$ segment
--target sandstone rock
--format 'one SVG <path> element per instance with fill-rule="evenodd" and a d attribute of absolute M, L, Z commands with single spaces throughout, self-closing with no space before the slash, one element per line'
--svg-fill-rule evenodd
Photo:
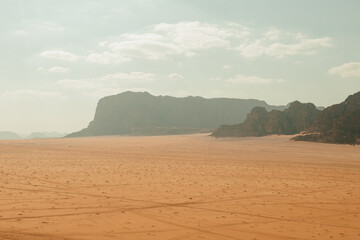
<path fill-rule="evenodd" d="M 269 110 L 274 109 L 283 109 L 284 107 L 271 106 L 262 101 L 250 99 L 231 99 L 227 98 L 207 99 L 200 97 L 194 97 L 178 98 L 166 96 L 154 96 L 146 92 L 141 93 L 131 92 L 125 92 L 117 95 L 102 98 L 98 103 L 94 119 L 88 127 L 78 132 L 72 133 L 67 137 L 95 136 L 104 135 L 153 135 L 176 134 L 203 132 L 209 132 L 220 125 L 227 124 L 234 124 L 243 121 L 248 113 L 256 106 L 260 106 Z"/>

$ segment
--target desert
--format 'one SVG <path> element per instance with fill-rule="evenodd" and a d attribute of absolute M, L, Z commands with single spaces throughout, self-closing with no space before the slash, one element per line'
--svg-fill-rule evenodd
<path fill-rule="evenodd" d="M 75 0 L 52 1 L 46 0 L 0 1 L 0 240 L 343 240 L 360 240 L 360 61 L 359 0 L 338 1 L 222 0 Z"/>
<path fill-rule="evenodd" d="M 167 136 L 114 136 L 28 140 L 0 140 L 0 239 L 32 240 L 39 239 L 49 240 L 146 239 L 246 239 L 252 240 L 278 239 L 360 239 L 360 146 L 290 141 L 291 136 L 276 136 L 233 138 L 213 138 L 206 134 Z"/>

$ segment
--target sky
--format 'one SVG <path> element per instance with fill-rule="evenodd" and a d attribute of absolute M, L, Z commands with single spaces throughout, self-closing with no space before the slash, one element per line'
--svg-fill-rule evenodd
<path fill-rule="evenodd" d="M 53 131 L 70 133 L 86 127 L 93 118 L 98 100 L 102 97 L 128 91 L 146 91 L 152 94 L 184 97 L 189 95 L 210 98 L 226 97 L 246 99 L 259 99 L 273 105 L 284 105 L 295 100 L 312 103 L 326 107 L 343 101 L 347 96 L 360 90 L 360 13 L 360 0 L 303 0 L 299 1 L 279 0 L 112 0 L 61 0 L 0 0 L 0 131 L 14 131 L 20 133 L 28 133 L 36 131 Z"/>

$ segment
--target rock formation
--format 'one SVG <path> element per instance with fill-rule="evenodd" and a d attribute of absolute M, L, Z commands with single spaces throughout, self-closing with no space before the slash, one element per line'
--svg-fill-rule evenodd
<path fill-rule="evenodd" d="M 304 133 L 294 138 L 294 140 L 303 141 L 310 141 L 331 143 L 352 144 L 359 144 L 360 134 L 360 92 L 358 92 L 352 95 L 351 95 L 342 103 L 333 105 L 327 108 L 320 113 L 317 117 L 312 126 L 307 129 Z"/>
<path fill-rule="evenodd" d="M 293 134 L 301 132 L 312 125 L 316 117 L 320 111 L 313 104 L 309 103 L 304 104 L 296 101 L 289 105 L 289 107 L 283 111 L 275 110 L 271 110 L 269 113 L 264 107 L 255 107 L 247 116 L 243 123 L 234 125 L 225 125 L 220 127 L 213 132 L 211 136 L 220 137 L 234 137 L 257 136 L 262 136 L 274 134 Z"/>
<path fill-rule="evenodd" d="M 98 103 L 94 119 L 88 127 L 78 132 L 72 133 L 67 137 L 95 136 L 106 135 L 152 135 L 179 134 L 199 132 L 208 132 L 223 124 L 233 124 L 243 121 L 252 108 L 259 106 L 269 110 L 276 109 L 283 109 L 284 107 L 271 106 L 262 101 L 250 99 L 246 100 L 240 99 L 230 99 L 226 98 L 208 99 L 200 97 L 194 97 L 178 98 L 166 96 L 154 96 L 146 92 L 142 93 L 127 92 L 116 95 L 102 98 Z"/>

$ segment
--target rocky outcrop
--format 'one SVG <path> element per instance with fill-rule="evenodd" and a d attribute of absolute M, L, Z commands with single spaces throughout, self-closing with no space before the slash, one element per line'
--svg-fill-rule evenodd
<path fill-rule="evenodd" d="M 243 121 L 248 113 L 256 106 L 260 106 L 267 110 L 278 109 L 283 109 L 284 107 L 271 106 L 262 101 L 250 99 L 246 100 L 242 99 L 231 99 L 227 98 L 207 99 L 200 97 L 194 97 L 178 98 L 166 96 L 154 96 L 146 92 L 141 93 L 131 92 L 126 92 L 116 95 L 102 98 L 98 103 L 94 119 L 88 127 L 78 132 L 72 133 L 68 137 L 97 136 L 104 135 L 152 135 L 179 134 L 199 132 L 208 132 L 223 124 L 233 124 Z"/>
<path fill-rule="evenodd" d="M 317 117 L 312 126 L 307 129 L 304 133 L 294 138 L 294 140 L 303 141 L 309 141 L 330 143 L 353 144 L 359 144 L 360 134 L 360 92 L 354 93 L 356 94 L 351 95 L 342 103 L 333 105 L 327 108 L 320 113 Z"/>
<path fill-rule="evenodd" d="M 264 107 L 255 107 L 247 116 L 243 123 L 235 125 L 226 125 L 220 127 L 212 133 L 212 136 L 219 137 L 234 137 L 257 136 L 262 136 L 274 134 L 293 134 L 301 132 L 312 125 L 320 111 L 313 104 L 309 103 L 304 104 L 296 101 L 289 105 L 289 107 L 283 111 L 275 110 L 271 110 L 269 113 Z"/>

